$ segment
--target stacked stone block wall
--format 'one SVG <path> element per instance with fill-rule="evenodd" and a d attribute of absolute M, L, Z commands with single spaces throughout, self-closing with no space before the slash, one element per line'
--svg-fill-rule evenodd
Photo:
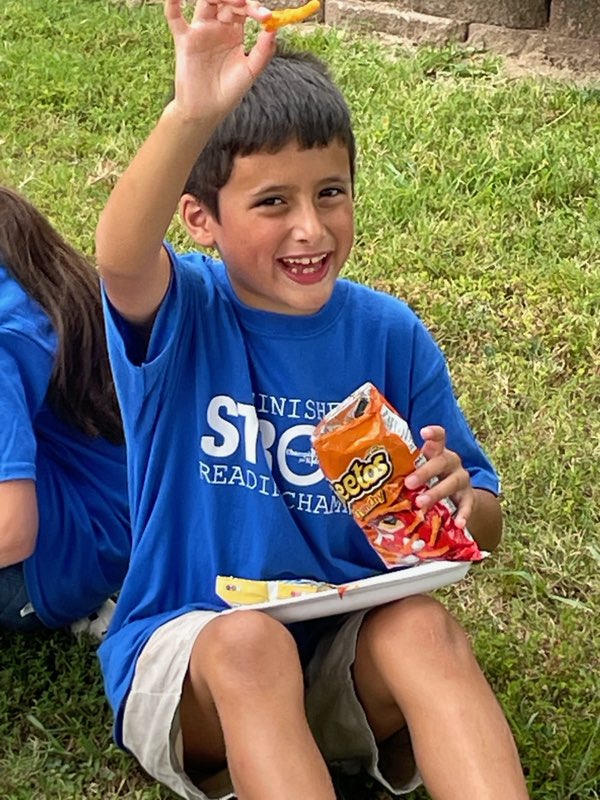
<path fill-rule="evenodd" d="M 497 52 L 503 55 L 519 57 L 530 56 L 553 66 L 589 71 L 600 71 L 600 0 L 487 0 L 325 0 L 324 22 L 334 25 L 364 28 L 379 32 L 397 35 L 410 41 L 440 44 L 453 42 Z"/>

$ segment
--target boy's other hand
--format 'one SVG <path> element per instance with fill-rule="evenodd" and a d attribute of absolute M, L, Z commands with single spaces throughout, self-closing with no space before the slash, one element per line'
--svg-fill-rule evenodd
<path fill-rule="evenodd" d="M 165 0 L 165 15 L 174 41 L 176 61 L 175 78 L 175 97 L 170 106 L 186 120 L 209 119 L 221 119 L 238 103 L 271 58 L 275 45 L 275 33 L 263 31 L 259 33 L 255 44 L 247 54 L 244 50 L 244 27 L 247 19 L 251 18 L 259 22 L 268 18 L 271 12 L 253 0 L 197 0 L 189 23 L 184 16 L 180 0 Z"/>
<path fill-rule="evenodd" d="M 421 429 L 420 433 L 424 441 L 422 452 L 427 461 L 406 478 L 405 485 L 410 489 L 416 489 L 437 478 L 438 482 L 434 486 L 425 488 L 415 501 L 420 508 L 426 510 L 445 497 L 450 497 L 457 507 L 455 522 L 459 527 L 465 527 L 474 505 L 475 497 L 468 472 L 464 468 L 458 454 L 446 448 L 446 435 L 444 427 L 431 425 Z"/>

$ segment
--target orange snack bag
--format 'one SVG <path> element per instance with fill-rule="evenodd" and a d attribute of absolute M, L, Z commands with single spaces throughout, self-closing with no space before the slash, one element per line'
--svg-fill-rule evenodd
<path fill-rule="evenodd" d="M 453 518 L 455 507 L 449 498 L 439 502 L 425 512 L 413 503 L 423 489 L 411 490 L 404 486 L 404 478 L 425 460 L 416 446 L 406 422 L 371 383 L 365 383 L 324 417 L 313 433 L 312 442 L 324 475 L 329 479 L 336 494 L 348 508 L 387 568 L 406 566 L 430 559 L 477 561 L 485 557 L 467 530 L 457 527 Z"/>
<path fill-rule="evenodd" d="M 276 30 L 283 26 L 302 21 L 317 12 L 320 8 L 320 4 L 319 0 L 310 0 L 306 4 L 297 7 L 274 10 L 269 18 L 262 23 L 264 29 L 271 32 Z"/>

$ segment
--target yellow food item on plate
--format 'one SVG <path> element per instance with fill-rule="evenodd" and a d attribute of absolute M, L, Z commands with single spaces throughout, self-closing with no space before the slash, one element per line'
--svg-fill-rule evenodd
<path fill-rule="evenodd" d="M 294 580 L 284 581 L 274 580 L 270 581 L 239 578 L 231 576 L 217 576 L 215 590 L 217 595 L 230 606 L 251 605 L 288 599 L 314 593 L 332 588 L 330 584 L 307 580 Z"/>

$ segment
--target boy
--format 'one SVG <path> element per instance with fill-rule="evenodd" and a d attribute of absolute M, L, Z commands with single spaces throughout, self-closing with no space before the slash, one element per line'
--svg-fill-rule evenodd
<path fill-rule="evenodd" d="M 151 774 L 185 798 L 295 799 L 332 800 L 335 795 L 325 762 L 357 760 L 394 793 L 406 793 L 423 780 L 435 798 L 521 799 L 527 796 L 516 750 L 505 720 L 459 626 L 432 597 L 413 597 L 363 613 L 286 627 L 259 611 L 223 613 L 225 605 L 214 592 L 217 574 L 256 579 L 308 578 L 338 583 L 381 572 L 378 559 L 311 459 L 310 435 L 319 417 L 367 379 L 373 381 L 409 422 L 429 460 L 406 481 L 415 488 L 437 475 L 440 483 L 419 496 L 423 508 L 449 494 L 483 548 L 494 548 L 502 534 L 497 479 L 456 406 L 443 358 L 424 327 L 402 302 L 337 278 L 352 246 L 354 143 L 348 109 L 320 63 L 311 57 L 275 55 L 274 34 L 262 32 L 247 56 L 242 48 L 245 19 L 264 20 L 269 12 L 243 0 L 198 0 L 189 25 L 175 0 L 167 0 L 166 13 L 176 47 L 175 96 L 110 197 L 97 230 L 97 260 L 105 283 L 109 345 L 126 427 L 134 540 L 131 566 L 101 658 L 107 690 L 116 715 L 115 736 Z M 177 205 L 194 243 L 217 249 L 223 262 L 196 253 L 178 257 L 162 240 Z"/>

